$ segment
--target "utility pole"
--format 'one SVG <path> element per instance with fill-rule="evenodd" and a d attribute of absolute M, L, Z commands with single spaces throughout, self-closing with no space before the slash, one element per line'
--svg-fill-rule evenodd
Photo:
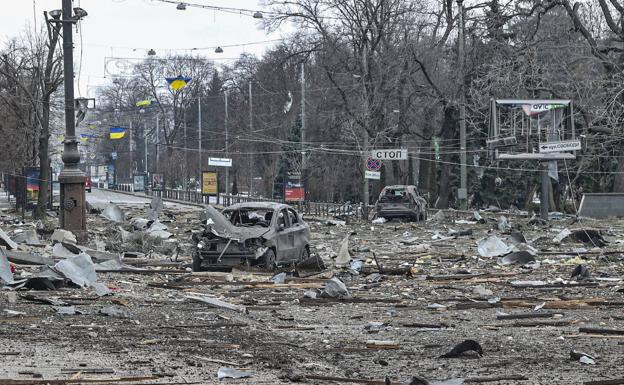
<path fill-rule="evenodd" d="M 225 110 L 224 117 L 225 139 L 225 150 L 226 158 L 229 158 L 229 148 L 228 125 L 228 92 L 227 88 L 224 92 L 224 106 Z M 229 167 L 225 167 L 225 193 L 227 197 L 230 193 L 229 178 Z"/>
<path fill-rule="evenodd" d="M 465 53 L 464 24 L 464 15 L 463 0 L 457 0 L 459 16 L 458 54 L 459 71 L 460 81 L 460 104 L 459 108 L 460 138 L 460 188 L 458 191 L 458 197 L 461 203 L 461 208 L 465 210 L 468 209 L 467 178 L 467 166 L 466 143 L 466 106 L 465 83 Z"/>
<path fill-rule="evenodd" d="M 85 175 L 79 168 L 80 156 L 75 131 L 75 111 L 74 88 L 73 55 L 73 49 L 72 26 L 78 19 L 72 13 L 72 0 L 62 0 L 62 19 L 57 22 L 62 23 L 63 35 L 64 79 L 65 109 L 65 138 L 62 159 L 64 166 L 59 176 L 60 188 L 60 224 L 63 229 L 73 231 L 78 239 L 86 240 L 87 236 L 86 226 L 85 195 Z"/>
<path fill-rule="evenodd" d="M 306 129 L 305 100 L 305 65 L 303 62 L 301 65 L 301 130 L 300 134 L 301 148 L 301 168 L 300 181 L 304 189 L 304 194 L 307 193 L 306 189 L 307 187 L 305 181 L 306 157 L 304 149 L 305 145 Z M 305 201 L 305 194 L 304 199 Z"/>
<path fill-rule="evenodd" d="M 199 152 L 198 150 L 199 164 L 199 175 L 201 181 L 202 169 L 202 121 L 201 100 L 201 96 L 198 96 L 198 146 Z"/>
<path fill-rule="evenodd" d="M 184 174 L 183 189 L 188 192 L 188 178 L 189 174 L 188 169 L 188 159 L 187 142 L 188 144 L 187 137 L 187 128 L 185 111 L 183 115 L 184 120 L 183 124 L 184 132 L 184 144 L 183 146 L 185 162 L 184 165 Z"/>
<path fill-rule="evenodd" d="M 156 118 L 156 143 L 155 150 L 156 160 L 156 164 L 154 170 L 155 173 L 158 173 L 159 167 L 159 117 L 157 113 Z"/>
<path fill-rule="evenodd" d="M 133 138 L 133 127 L 132 120 L 130 120 L 129 125 L 129 144 L 130 166 L 130 175 L 132 186 L 134 183 L 134 175 L 135 169 L 134 156 L 133 151 L 134 153 Z"/>
<path fill-rule="evenodd" d="M 363 201 L 362 214 L 366 222 L 368 219 L 368 206 L 370 198 L 369 195 L 369 181 L 366 177 L 365 173 L 367 160 L 369 153 L 369 145 L 368 122 L 369 122 L 368 99 L 366 85 L 366 80 L 368 76 L 367 59 L 367 43 L 365 40 L 362 55 L 362 74 L 361 78 L 362 82 L 362 89 L 364 101 L 363 103 L 364 109 L 364 129 L 362 155 L 362 173 L 364 177 L 362 186 L 363 190 Z"/>
<path fill-rule="evenodd" d="M 253 112 L 252 89 L 252 78 L 249 81 L 249 117 L 250 139 L 253 134 Z M 253 190 L 253 153 L 250 148 L 249 157 L 249 187 L 248 196 L 252 196 Z M 252 143 L 254 142 L 249 142 Z"/>
<path fill-rule="evenodd" d="M 148 170 L 148 146 L 147 135 L 147 131 L 145 123 L 143 124 L 144 142 L 144 172 L 147 178 Z"/>

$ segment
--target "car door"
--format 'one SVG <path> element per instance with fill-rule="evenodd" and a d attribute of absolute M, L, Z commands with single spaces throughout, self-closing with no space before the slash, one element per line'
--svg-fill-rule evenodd
<path fill-rule="evenodd" d="M 289 215 L 286 209 L 281 209 L 276 213 L 276 217 L 277 258 L 280 262 L 292 259 L 294 243 L 294 238 L 290 229 Z"/>
<path fill-rule="evenodd" d="M 288 208 L 289 219 L 291 224 L 289 230 L 291 232 L 293 239 L 293 258 L 298 259 L 302 256 L 303 250 L 306 246 L 307 241 L 305 231 L 306 233 L 306 228 L 296 211 L 292 208 Z"/>

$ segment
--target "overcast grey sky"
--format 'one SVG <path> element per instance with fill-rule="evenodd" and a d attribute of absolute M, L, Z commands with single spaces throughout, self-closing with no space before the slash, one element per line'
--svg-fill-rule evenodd
<path fill-rule="evenodd" d="M 220 63 L 236 58 L 244 51 L 260 55 L 274 42 L 228 47 L 224 46 L 278 39 L 284 37 L 281 33 L 265 34 L 258 20 L 249 16 L 190 7 L 183 11 L 177 10 L 175 4 L 169 4 L 154 0 L 74 0 L 74 5 L 84 8 L 89 14 L 82 22 L 78 33 L 74 33 L 75 47 L 75 68 L 80 70 L 80 94 L 94 96 L 95 87 L 106 83 L 105 74 L 119 71 L 119 61 L 109 61 L 105 71 L 106 57 L 127 58 L 144 58 L 150 48 L 163 55 L 169 52 L 188 53 L 199 53 Z M 0 20 L 0 40 L 3 44 L 9 39 L 36 25 L 40 27 L 43 21 L 43 10 L 61 9 L 61 0 L 4 0 Z M 194 0 L 188 2 L 214 6 L 264 10 L 257 0 Z M 215 46 L 223 46 L 224 52 L 220 54 L 214 52 Z M 187 50 L 191 48 L 199 48 L 195 51 Z"/>

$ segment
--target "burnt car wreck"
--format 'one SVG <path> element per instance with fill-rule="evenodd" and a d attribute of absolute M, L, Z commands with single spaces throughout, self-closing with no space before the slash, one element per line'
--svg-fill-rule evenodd
<path fill-rule="evenodd" d="M 195 246 L 193 254 L 193 271 L 209 270 L 217 268 L 232 267 L 242 264 L 260 266 L 271 269 L 281 265 L 292 263 L 309 257 L 309 246 L 310 232 L 309 227 L 292 207 L 283 203 L 246 203 L 236 204 L 228 207 L 221 212 L 211 206 L 207 208 L 202 219 L 202 231 L 192 235 Z"/>
<path fill-rule="evenodd" d="M 379 196 L 376 206 L 377 217 L 388 219 L 398 218 L 419 221 L 427 219 L 427 202 L 418 192 L 415 186 L 411 185 L 394 185 L 384 187 Z"/>

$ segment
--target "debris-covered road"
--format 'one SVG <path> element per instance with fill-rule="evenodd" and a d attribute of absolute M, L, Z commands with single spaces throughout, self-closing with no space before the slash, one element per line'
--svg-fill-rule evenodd
<path fill-rule="evenodd" d="M 13 239 L 30 229 L 36 229 L 37 246 L 31 238 L 17 246 L 2 238 L 8 260 L 13 262 L 13 284 L 0 292 L 0 383 L 66 383 L 201 384 L 221 382 L 244 384 L 311 383 L 424 384 L 418 377 L 447 384 L 474 383 L 513 384 L 624 384 L 624 316 L 623 283 L 624 227 L 621 221 L 599 221 L 561 217 L 546 224 L 519 214 L 446 212 L 430 216 L 427 222 L 346 223 L 339 220 L 308 219 L 312 232 L 312 254 L 321 257 L 328 269 L 304 278 L 292 276 L 290 268 L 280 269 L 288 274 L 271 279 L 274 274 L 258 269 L 235 269 L 231 272 L 190 273 L 191 231 L 197 231 L 200 208 L 168 204 L 150 211 L 146 200 L 117 198 L 122 217 L 117 223 L 103 216 L 110 199 L 92 199 L 88 244 L 74 250 L 70 238 L 53 245 L 53 225 L 20 220 L 10 209 L 3 209 L 1 229 Z M 94 262 L 83 268 L 98 276 L 78 287 L 71 275 L 58 268 L 60 261 L 73 261 L 79 255 L 89 255 Z M 24 265 L 24 258 L 47 263 L 59 277 L 51 280 L 55 290 L 33 290 L 26 287 L 42 282 L 40 265 Z M 452 349 L 465 340 L 474 340 L 462 346 L 473 350 Z M 156 224 L 144 222 L 151 214 L 158 217 Z M 102 284 L 110 293 L 100 293 L 95 284 Z M 93 196 L 112 197 L 99 191 Z"/>

